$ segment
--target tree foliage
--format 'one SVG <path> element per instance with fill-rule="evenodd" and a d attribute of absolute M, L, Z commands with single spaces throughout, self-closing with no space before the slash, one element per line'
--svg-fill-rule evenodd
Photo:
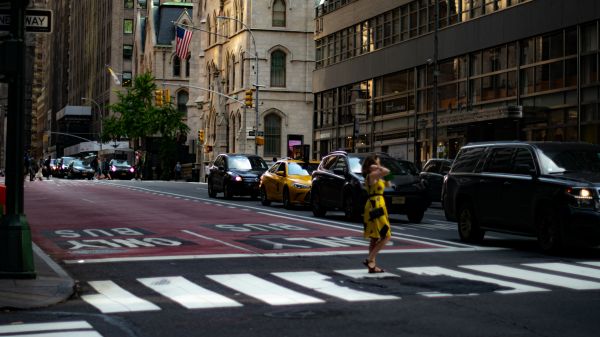
<path fill-rule="evenodd" d="M 103 131 L 101 137 L 103 141 L 113 140 L 122 138 L 137 139 L 144 139 L 148 137 L 159 137 L 161 145 L 160 156 L 162 167 L 167 170 L 172 166 L 170 162 L 177 159 L 170 158 L 176 155 L 177 139 L 184 138 L 189 131 L 189 127 L 181 120 L 184 116 L 183 112 L 177 111 L 172 103 L 165 104 L 158 106 L 154 105 L 154 95 L 157 88 L 154 76 L 148 72 L 134 78 L 133 85 L 124 92 L 117 92 L 119 101 L 109 107 L 115 113 L 103 121 Z"/>

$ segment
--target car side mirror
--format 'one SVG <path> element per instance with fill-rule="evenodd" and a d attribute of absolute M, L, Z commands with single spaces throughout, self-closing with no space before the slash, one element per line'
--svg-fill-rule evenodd
<path fill-rule="evenodd" d="M 285 172 L 283 171 L 278 171 L 275 173 L 279 176 L 285 177 Z"/>
<path fill-rule="evenodd" d="M 333 170 L 333 173 L 336 175 L 345 175 L 345 170 L 343 169 L 337 168 Z"/>
<path fill-rule="evenodd" d="M 535 169 L 530 168 L 530 166 L 526 164 L 516 164 L 514 168 L 514 172 L 517 174 L 535 175 L 536 172 Z"/>

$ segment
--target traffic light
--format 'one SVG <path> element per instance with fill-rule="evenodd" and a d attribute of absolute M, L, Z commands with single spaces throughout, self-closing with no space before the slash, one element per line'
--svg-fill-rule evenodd
<path fill-rule="evenodd" d="M 253 103 L 253 90 L 251 89 L 249 89 L 245 91 L 245 105 L 248 107 L 252 107 Z"/>
<path fill-rule="evenodd" d="M 263 136 L 256 136 L 255 139 L 256 144 L 259 145 L 263 145 L 265 144 L 265 140 Z"/>
<path fill-rule="evenodd" d="M 166 105 L 169 105 L 171 101 L 170 90 L 168 89 L 164 89 L 163 91 L 164 101 Z"/>
<path fill-rule="evenodd" d="M 161 107 L 163 104 L 163 91 L 161 90 L 155 90 L 155 102 L 156 106 L 157 106 Z"/>
<path fill-rule="evenodd" d="M 203 144 L 204 143 L 204 139 L 205 133 L 204 135 L 204 130 L 199 130 L 198 133 L 198 140 L 200 144 Z"/>

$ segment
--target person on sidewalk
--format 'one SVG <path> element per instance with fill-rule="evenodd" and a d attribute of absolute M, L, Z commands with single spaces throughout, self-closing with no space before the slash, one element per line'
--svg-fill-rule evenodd
<path fill-rule="evenodd" d="M 51 171 L 51 157 L 50 154 L 44 162 L 43 167 L 43 171 L 44 175 L 48 181 L 50 179 Z"/>
<path fill-rule="evenodd" d="M 379 157 L 375 154 L 366 158 L 362 166 L 362 174 L 365 178 L 365 184 L 368 194 L 368 198 L 364 208 L 364 214 L 363 218 L 364 228 L 364 237 L 370 240 L 368 256 L 362 263 L 368 268 L 368 273 L 381 273 L 385 271 L 376 265 L 376 258 L 381 249 L 387 244 L 391 237 L 391 228 L 383 194 L 386 182 L 382 178 L 389 174 L 389 169 L 381 166 Z"/>
<path fill-rule="evenodd" d="M 93 179 L 96 180 L 97 180 L 101 177 L 101 173 L 99 173 L 99 161 L 97 156 L 94 156 L 90 163 L 91 168 L 94 170 L 94 174 Z"/>
<path fill-rule="evenodd" d="M 178 161 L 175 166 L 174 171 L 175 169 L 175 179 L 176 181 L 181 179 L 182 167 L 179 161 Z"/>

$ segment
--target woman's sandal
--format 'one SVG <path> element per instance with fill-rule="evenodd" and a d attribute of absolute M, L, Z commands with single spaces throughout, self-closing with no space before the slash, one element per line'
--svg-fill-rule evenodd
<path fill-rule="evenodd" d="M 364 261 L 367 262 L 368 273 L 384 273 L 385 271 L 385 270 L 381 268 L 376 265 L 375 264 L 372 268 L 369 264 L 375 262 L 371 262 L 367 260 Z"/>

